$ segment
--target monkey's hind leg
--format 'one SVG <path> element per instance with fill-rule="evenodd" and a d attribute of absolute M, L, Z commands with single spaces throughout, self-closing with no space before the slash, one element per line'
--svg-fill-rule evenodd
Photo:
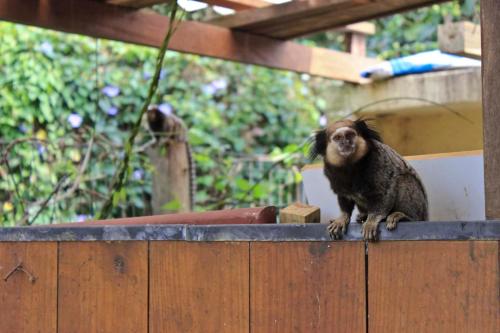
<path fill-rule="evenodd" d="M 388 230 L 392 230 L 396 228 L 398 222 L 402 220 L 410 220 L 410 218 L 405 214 L 401 212 L 393 212 L 387 217 L 386 222 L 386 227 Z"/>

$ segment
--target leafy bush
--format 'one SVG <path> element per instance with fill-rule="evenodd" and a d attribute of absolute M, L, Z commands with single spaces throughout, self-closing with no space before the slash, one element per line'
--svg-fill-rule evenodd
<path fill-rule="evenodd" d="M 2 153 L 9 162 L 0 164 L 2 179 L 0 183 L 1 220 L 4 225 L 42 223 L 83 219 L 95 214 L 107 195 L 111 177 L 122 154 L 124 141 L 147 91 L 148 82 L 153 71 L 156 50 L 148 48 L 54 32 L 7 23 L 0 23 L 0 123 Z M 281 154 L 285 151 L 300 150 L 298 146 L 316 126 L 318 117 L 313 80 L 291 73 L 171 52 L 167 57 L 155 103 L 172 106 L 187 125 L 197 167 L 197 210 L 225 207 L 228 198 L 238 198 L 236 205 L 247 205 L 265 195 L 265 184 L 249 190 L 245 173 L 227 176 L 236 158 L 250 154 Z M 115 216 L 141 215 L 150 213 L 149 203 L 152 168 L 140 147 L 152 138 L 144 126 L 132 163 L 130 178 L 120 204 L 114 211 Z"/>

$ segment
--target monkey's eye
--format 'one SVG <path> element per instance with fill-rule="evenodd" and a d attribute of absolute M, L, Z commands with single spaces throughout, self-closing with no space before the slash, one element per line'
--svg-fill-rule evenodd
<path fill-rule="evenodd" d="M 334 135 L 332 138 L 333 141 L 337 141 L 340 140 L 340 135 L 336 134 L 338 135 Z"/>
<path fill-rule="evenodd" d="M 353 132 L 348 132 L 347 134 L 346 132 L 346 136 L 345 134 L 347 140 L 351 140 L 355 138 L 354 137 L 357 135 Z"/>

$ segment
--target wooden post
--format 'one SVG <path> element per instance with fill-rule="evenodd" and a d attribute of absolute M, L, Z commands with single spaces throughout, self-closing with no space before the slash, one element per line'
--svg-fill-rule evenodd
<path fill-rule="evenodd" d="M 147 116 L 148 127 L 156 139 L 156 144 L 148 149 L 147 153 L 153 165 L 152 204 L 153 214 L 182 212 L 191 211 L 193 204 L 194 188 L 191 183 L 194 173 L 191 153 L 187 136 L 187 129 L 183 121 L 173 113 L 174 111 L 170 106 L 163 109 L 156 105 L 150 105 L 148 109 Z"/>
<path fill-rule="evenodd" d="M 483 120 L 484 152 L 484 163 L 485 203 L 486 219 L 500 219 L 500 110 L 500 1 L 496 0 L 481 0 L 481 14 L 482 76 Z"/>
<path fill-rule="evenodd" d="M 169 213 L 176 212 L 186 212 L 191 210 L 191 198 L 190 173 L 188 153 L 186 145 L 186 142 L 171 142 L 150 148 L 147 153 L 154 168 L 153 174 L 152 195 L 152 204 L 153 214 Z"/>
<path fill-rule="evenodd" d="M 346 52 L 348 52 L 354 55 L 362 56 L 366 56 L 366 37 L 364 34 L 354 33 L 346 33 L 345 36 L 345 40 Z"/>

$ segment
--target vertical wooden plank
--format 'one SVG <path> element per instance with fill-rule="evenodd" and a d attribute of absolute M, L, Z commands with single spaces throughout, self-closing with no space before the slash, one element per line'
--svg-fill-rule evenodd
<path fill-rule="evenodd" d="M 500 131 L 497 129 L 500 128 L 500 78 L 499 74 L 500 62 L 500 1 L 496 0 L 481 0 L 481 24 L 482 82 L 483 114 L 484 159 L 485 177 L 485 192 L 486 214 L 486 219 L 500 219 L 500 176 Z"/>
<path fill-rule="evenodd" d="M 84 333 L 93 332 L 147 332 L 148 308 L 148 242 L 142 242 L 65 242 L 60 244 L 59 255 L 59 300 L 58 304 L 59 318 L 59 332 L 80 332 Z"/>
<path fill-rule="evenodd" d="M 150 333 L 174 332 L 233 333 L 248 332 L 249 296 L 249 245 L 245 242 L 236 243 L 208 242 L 204 243 L 192 242 L 151 242 L 150 249 Z"/>
<path fill-rule="evenodd" d="M 499 317 L 499 275 L 498 242 L 492 241 L 402 241 L 398 242 L 383 242 L 376 244 L 369 243 L 368 254 L 369 265 L 368 298 L 369 323 L 368 328 L 370 333 L 385 332 L 500 332 Z"/>
<path fill-rule="evenodd" d="M 55 333 L 57 328 L 57 242 L 39 242 L 9 242 L 0 244 L 0 332 L 21 332 L 25 333 L 38 332 Z M 8 276 L 18 264 L 22 264 L 23 271 L 17 270 Z M 30 282 L 30 274 L 34 280 Z"/>
<path fill-rule="evenodd" d="M 365 332 L 365 255 L 363 242 L 286 242 L 280 243 L 256 242 L 251 244 L 251 267 L 250 271 L 251 297 L 251 332 L 346 332 L 350 333 Z"/>

